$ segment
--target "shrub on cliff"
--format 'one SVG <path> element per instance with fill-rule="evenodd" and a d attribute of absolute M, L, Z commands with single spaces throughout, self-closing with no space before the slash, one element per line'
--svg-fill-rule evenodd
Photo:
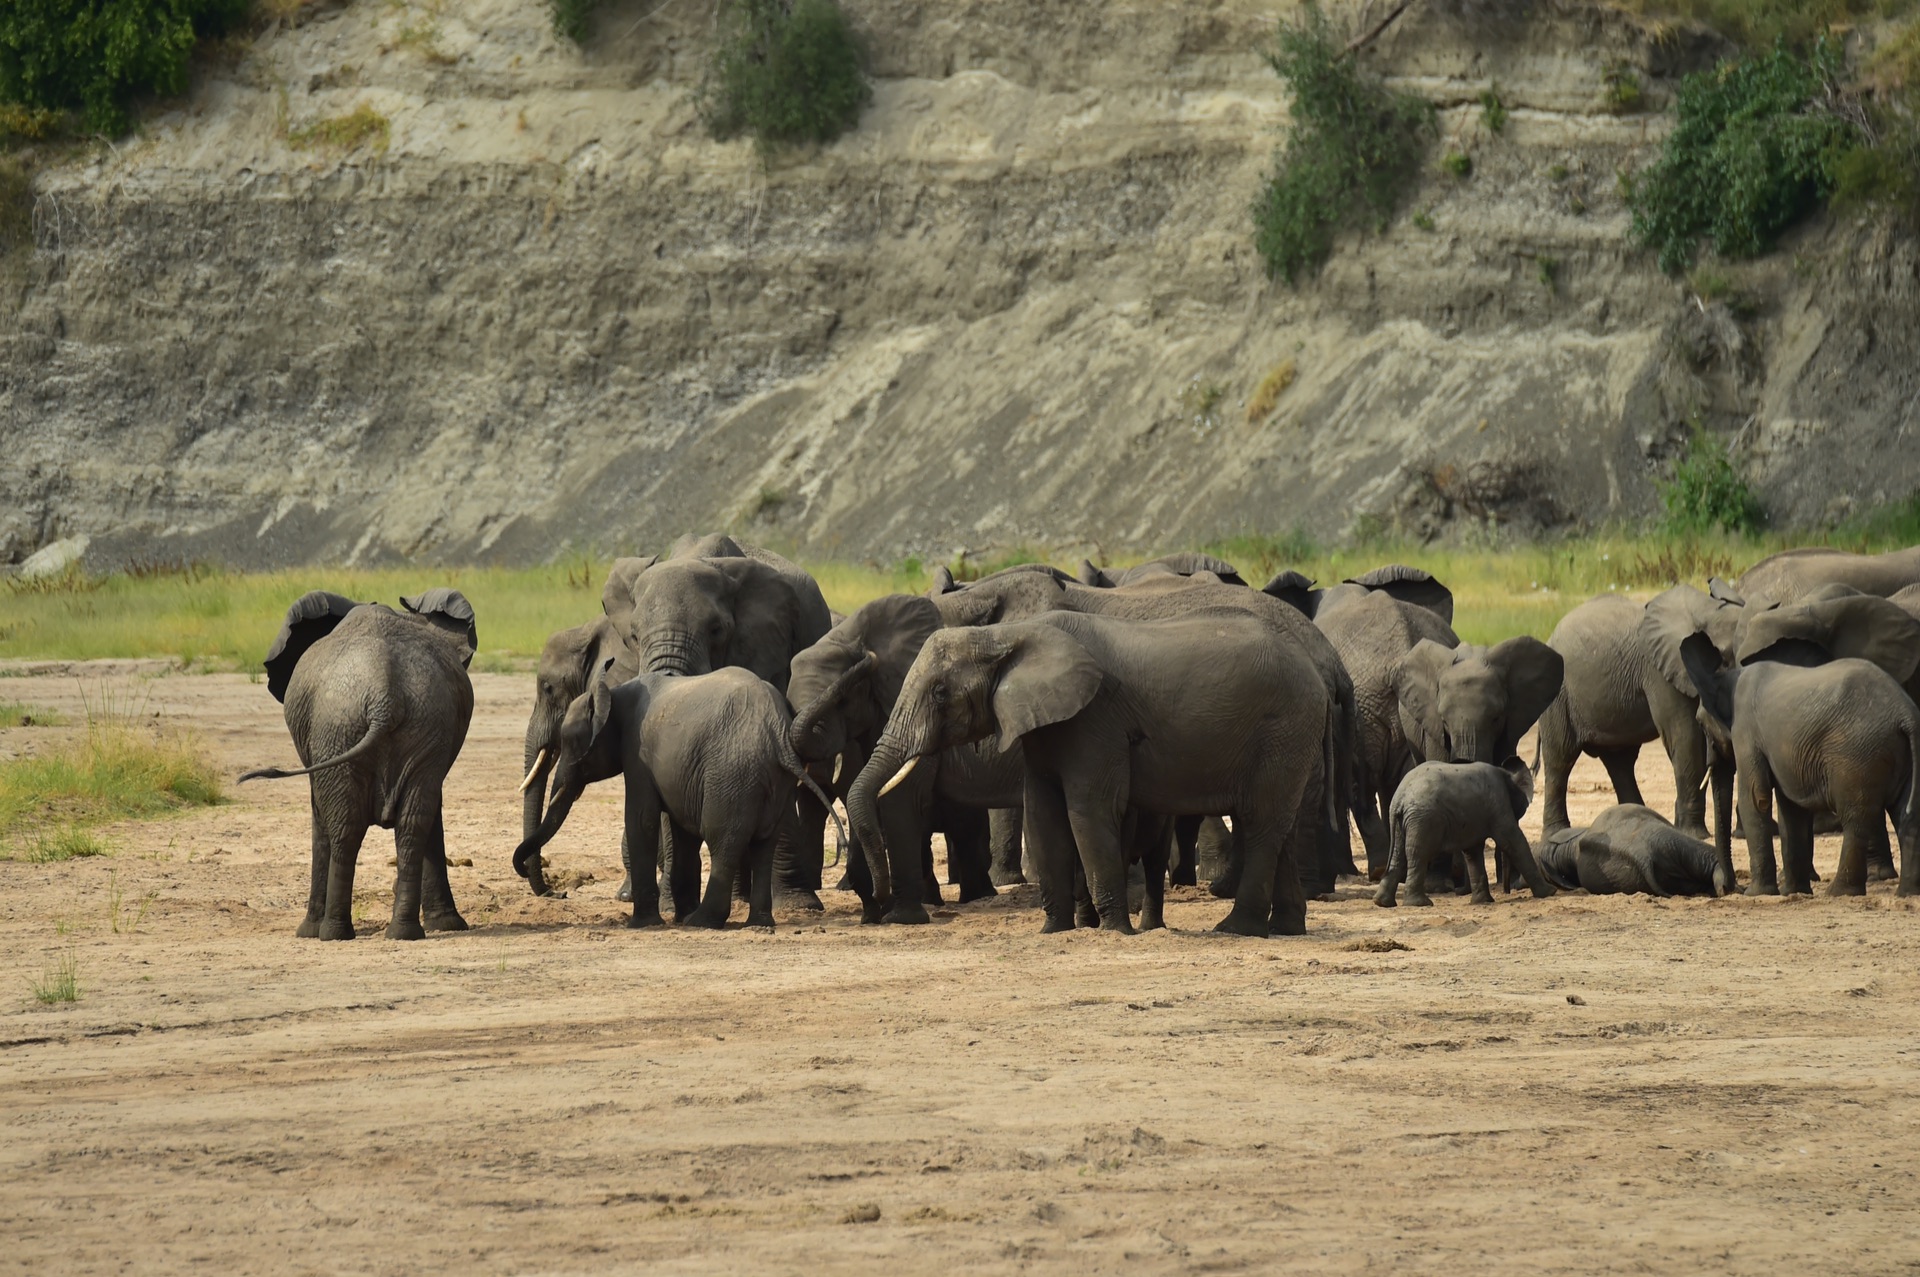
<path fill-rule="evenodd" d="M 88 128 L 106 133 L 123 133 L 130 125 L 126 102 L 137 93 L 177 94 L 186 86 L 188 59 L 199 36 L 222 31 L 245 15 L 250 0 L 5 0 L 0 5 L 0 99 L 43 110 L 81 109 Z"/>
<path fill-rule="evenodd" d="M 830 141 L 855 125 L 872 93 L 863 72 L 864 49 L 836 0 L 727 0 L 721 16 L 721 38 L 710 63 L 702 110 L 713 136 L 724 139 L 750 133 L 765 147 Z"/>
<path fill-rule="evenodd" d="M 1416 96 L 1395 92 L 1361 70 L 1318 6 L 1310 0 L 1296 23 L 1282 26 L 1267 60 L 1292 93 L 1292 127 L 1273 173 L 1253 208 L 1257 246 L 1271 275 L 1282 275 L 1290 284 L 1319 267 L 1330 254 L 1335 234 L 1345 225 L 1384 226 L 1415 179 L 1433 129 L 1433 107 Z"/>
<path fill-rule="evenodd" d="M 1673 274 L 1690 265 L 1701 241 L 1706 238 L 1723 258 L 1753 257 L 1767 251 L 1783 231 L 1815 209 L 1832 193 L 1844 160 L 1860 141 L 1857 126 L 1826 105 L 1838 96 L 1844 64 L 1838 44 L 1823 36 L 1803 56 L 1778 43 L 1772 50 L 1684 77 L 1676 105 L 1677 122 L 1655 163 L 1635 179 L 1629 199 L 1634 237 L 1658 251 L 1661 268 Z"/>

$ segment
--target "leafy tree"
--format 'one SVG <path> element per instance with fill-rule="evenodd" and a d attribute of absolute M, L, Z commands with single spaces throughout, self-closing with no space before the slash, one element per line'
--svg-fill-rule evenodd
<path fill-rule="evenodd" d="M 141 93 L 171 94 L 185 89 L 189 57 L 199 36 L 222 31 L 245 15 L 249 0 L 0 0 L 0 99 L 39 109 L 81 109 L 88 127 L 106 133 L 123 133 L 131 124 L 126 105 L 131 96 Z"/>
<path fill-rule="evenodd" d="M 711 132 L 720 139 L 751 133 L 763 147 L 830 141 L 855 125 L 872 92 L 863 72 L 864 49 L 836 0 L 728 0 L 722 19 L 722 37 L 710 66 L 703 110 Z"/>

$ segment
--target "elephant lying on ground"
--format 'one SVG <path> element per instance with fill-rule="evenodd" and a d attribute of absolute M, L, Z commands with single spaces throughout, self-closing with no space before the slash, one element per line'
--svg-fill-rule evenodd
<path fill-rule="evenodd" d="M 1134 622 L 1054 612 L 1029 621 L 943 629 L 929 638 L 915 661 L 881 739 L 849 794 L 849 813 L 868 853 L 877 897 L 892 895 L 876 814 L 877 797 L 909 775 L 919 759 L 990 737 L 1004 751 L 1021 744 L 1026 760 L 1025 810 L 1029 847 L 1040 871 L 1047 932 L 1075 926 L 1072 863 L 1076 848 L 1102 928 L 1131 933 L 1123 834 L 1128 812 L 1231 815 L 1243 860 L 1241 889 L 1220 930 L 1251 935 L 1303 933 L 1306 904 L 1293 858 L 1314 844 L 1331 806 L 1330 697 L 1312 658 L 1287 631 L 1247 612 L 1218 609 L 1168 620 Z"/>
<path fill-rule="evenodd" d="M 1506 865 L 1515 866 L 1536 897 L 1549 897 L 1556 891 L 1543 875 L 1518 824 L 1532 798 L 1532 776 L 1521 759 L 1511 756 L 1501 768 L 1487 763 L 1424 763 L 1409 772 L 1396 794 L 1389 813 L 1390 857 L 1375 899 L 1382 907 L 1395 907 L 1398 886 L 1405 881 L 1409 906 L 1432 905 L 1426 890 L 1426 873 L 1432 861 L 1464 856 L 1474 904 L 1493 904 L 1483 850 L 1488 839 L 1494 841 L 1503 885 Z"/>
<path fill-rule="evenodd" d="M 238 779 L 310 777 L 312 866 L 308 908 L 295 934 L 329 940 L 353 939 L 352 904 L 357 855 L 370 825 L 394 829 L 397 870 L 388 939 L 420 939 L 427 930 L 466 930 L 448 884 L 442 802 L 443 781 L 460 752 L 473 712 L 473 693 L 466 669 L 478 644 L 473 610 L 462 594 L 439 588 L 402 601 L 405 613 L 316 591 L 295 601 L 265 660 L 269 692 L 284 703 L 287 724 L 302 765 L 298 770 L 256 769 Z"/>
<path fill-rule="evenodd" d="M 1738 772 L 1740 822 L 1746 831 L 1750 861 L 1749 895 L 1811 893 L 1814 812 L 1832 812 L 1844 831 L 1841 856 L 1829 895 L 1865 894 L 1869 853 L 1886 838 L 1886 819 L 1893 819 L 1901 846 L 1899 895 L 1920 893 L 1920 711 L 1887 672 L 1865 660 L 1840 660 L 1810 668 L 1769 661 L 1723 669 L 1714 643 L 1704 633 L 1686 639 L 1681 651 L 1706 711 L 1730 737 Z M 1782 855 L 1777 877 L 1767 810 L 1776 798 Z"/>
<path fill-rule="evenodd" d="M 1679 653 L 1683 639 L 1704 630 L 1721 651 L 1733 651 L 1744 609 L 1683 585 L 1666 591 L 1643 606 L 1616 594 L 1601 595 L 1575 608 L 1555 627 L 1548 643 L 1564 657 L 1564 686 L 1540 720 L 1539 755 L 1544 787 L 1543 827 L 1547 833 L 1569 826 L 1565 788 L 1579 754 L 1596 755 L 1605 766 L 1620 803 L 1641 803 L 1634 767 L 1643 743 L 1661 740 L 1672 763 L 1676 786 L 1675 825 L 1691 836 L 1707 838 L 1703 786 L 1709 775 L 1708 745 L 1697 717 L 1698 695 Z M 1716 803 L 1731 803 L 1733 779 L 1730 758 L 1712 768 Z"/>
<path fill-rule="evenodd" d="M 749 926 L 773 927 L 772 860 L 775 837 L 792 833 L 797 817 L 793 796 L 796 781 L 809 785 L 824 809 L 828 803 L 788 744 L 788 709 L 778 691 L 748 671 L 732 667 L 693 677 L 644 673 L 614 687 L 601 676 L 570 710 L 564 727 L 553 802 L 535 836 L 515 849 L 513 864 L 538 895 L 546 892 L 539 851 L 559 830 L 586 783 L 582 762 L 597 748 L 610 748 L 619 759 L 626 786 L 625 830 L 634 865 L 632 928 L 660 925 L 658 872 L 661 814 L 669 815 L 674 845 L 669 880 L 676 920 L 717 929 L 727 922 L 736 881 L 744 869 L 750 880 Z M 704 898 L 699 898 L 699 846 L 704 840 L 713 862 Z"/>
<path fill-rule="evenodd" d="M 1710 845 L 1684 834 L 1658 813 L 1640 804 L 1620 804 L 1604 810 L 1589 827 L 1560 829 L 1544 838 L 1536 855 L 1545 876 L 1559 887 L 1583 889 L 1592 894 L 1647 894 L 1655 896 L 1725 896 L 1732 892 L 1736 883 Z"/>

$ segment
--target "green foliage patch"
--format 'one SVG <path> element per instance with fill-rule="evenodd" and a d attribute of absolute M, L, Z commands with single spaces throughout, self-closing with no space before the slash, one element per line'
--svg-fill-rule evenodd
<path fill-rule="evenodd" d="M 89 129 L 108 134 L 124 133 L 131 125 L 127 102 L 136 94 L 176 94 L 186 87 L 189 58 L 199 37 L 222 32 L 245 17 L 250 0 L 5 0 L 0 5 L 0 100 L 43 111 L 80 110 Z"/>
<path fill-rule="evenodd" d="M 1679 89 L 1676 124 L 1656 162 L 1635 179 L 1629 199 L 1633 237 L 1658 251 L 1661 268 L 1673 274 L 1689 267 L 1703 238 L 1725 259 L 1754 257 L 1768 250 L 1783 231 L 1816 208 L 1833 191 L 1840 163 L 1859 140 L 1855 124 L 1823 108 L 1824 98 L 1838 86 L 1843 70 L 1840 46 L 1823 37 L 1803 56 L 1780 44 L 1765 54 L 1742 58 L 1684 78 Z"/>
<path fill-rule="evenodd" d="M 579 44 L 584 44 L 591 33 L 591 21 L 598 0 L 548 0 L 554 32 Z"/>
<path fill-rule="evenodd" d="M 751 134 L 764 149 L 810 143 L 825 144 L 855 126 L 872 93 L 864 72 L 865 52 L 856 32 L 835 0 L 726 0 L 720 19 L 720 34 L 703 91 L 703 114 L 714 137 L 724 139 Z"/>
<path fill-rule="evenodd" d="M 1666 514 L 1665 529 L 1676 537 L 1723 531 L 1739 535 L 1754 535 L 1764 524 L 1763 508 L 1720 444 L 1697 425 L 1691 430 L 1687 452 L 1676 464 L 1672 478 L 1658 486 Z"/>
<path fill-rule="evenodd" d="M 1331 254 L 1335 233 L 1347 226 L 1384 227 L 1416 179 L 1435 125 L 1432 105 L 1415 96 L 1393 91 L 1358 68 L 1320 8 L 1310 0 L 1295 23 L 1282 26 L 1267 60 L 1292 93 L 1292 127 L 1272 173 L 1253 209 L 1257 247 L 1271 276 L 1281 276 L 1291 285 L 1320 267 Z"/>

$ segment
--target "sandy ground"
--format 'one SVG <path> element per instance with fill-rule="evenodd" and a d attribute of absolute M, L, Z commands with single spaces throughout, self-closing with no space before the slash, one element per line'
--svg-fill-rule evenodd
<path fill-rule="evenodd" d="M 1582 896 L 1380 911 L 1358 886 L 1311 908 L 1307 938 L 1251 942 L 1208 933 L 1226 905 L 1187 889 L 1160 934 L 1041 936 L 1031 887 L 940 914 L 928 929 L 860 928 L 852 896 L 829 892 L 829 912 L 761 933 L 627 932 L 616 902 L 618 786 L 602 786 L 581 805 L 550 858 L 595 879 L 563 900 L 533 901 L 506 862 L 518 829 L 514 791 L 530 678 L 478 676 L 476 719 L 447 800 L 454 892 L 475 930 L 404 945 L 377 939 L 389 902 L 391 838 L 375 831 L 362 855 L 363 939 L 347 945 L 295 940 L 306 884 L 306 789 L 299 781 L 248 784 L 216 810 L 108 830 L 116 856 L 61 864 L 0 863 L 0 1237 L 0 1270 L 174 1272 L 1025 1271 L 1913 1272 L 1920 1269 L 1920 1221 L 1905 1207 L 1920 1160 L 1920 917 L 1879 883 L 1865 900 L 1660 901 Z M 276 704 L 243 676 L 149 677 L 125 667 L 6 678 L 3 696 L 78 714 L 82 688 L 131 688 L 162 721 L 197 730 L 228 771 L 294 758 Z M 70 947 L 83 991 L 77 1005 L 40 1007 L 29 986 Z M 1590 762 L 1575 778 L 1575 820 L 1612 801 Z M 1671 805 L 1671 777 L 1655 746 L 1640 766 L 1650 802 Z M 0 756 L 59 733 L 31 728 L 0 733 Z"/>

